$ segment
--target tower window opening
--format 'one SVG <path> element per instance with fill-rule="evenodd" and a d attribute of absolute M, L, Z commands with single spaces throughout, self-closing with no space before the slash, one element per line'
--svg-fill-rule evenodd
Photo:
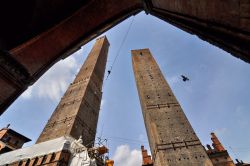
<path fill-rule="evenodd" d="M 140 56 L 143 56 L 142 52 L 140 52 Z"/>

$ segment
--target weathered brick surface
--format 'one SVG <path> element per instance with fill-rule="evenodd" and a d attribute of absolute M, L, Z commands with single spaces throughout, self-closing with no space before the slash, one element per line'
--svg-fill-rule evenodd
<path fill-rule="evenodd" d="M 165 166 L 169 165 L 188 166 L 200 166 L 204 165 L 211 166 L 212 164 L 199 140 L 191 126 L 182 109 L 165 79 L 153 57 L 148 49 L 144 49 L 140 50 L 132 50 L 132 55 L 133 67 L 138 90 L 139 95 L 146 128 L 149 140 L 152 155 L 154 162 L 154 166 Z"/>
<path fill-rule="evenodd" d="M 206 150 L 207 153 L 214 166 L 235 166 L 234 162 L 233 161 L 229 155 L 227 151 L 223 146 L 217 137 L 214 133 L 211 133 L 211 139 L 213 143 L 212 144 L 213 148 L 212 149 L 210 145 L 207 145 L 208 150 Z"/>
<path fill-rule="evenodd" d="M 249 17 L 250 1 L 248 0 L 229 0 L 225 1 L 221 0 L 222 1 L 214 0 L 202 0 L 204 1 L 196 0 L 189 0 L 185 1 L 181 0 L 153 0 L 152 2 L 155 7 L 163 9 L 169 11 L 177 13 L 202 20 L 204 20 L 219 24 L 221 24 L 239 29 L 244 30 L 249 32 L 250 30 L 250 21 Z M 248 23 L 246 24 L 245 25 L 243 20 L 248 20 Z"/>
<path fill-rule="evenodd" d="M 224 50 L 245 61 L 249 62 L 250 49 L 250 16 L 250 1 L 248 0 L 204 0 L 147 0 L 148 11 L 149 13 L 158 17 L 189 33 L 197 35 L 199 38 L 219 47 Z"/>
<path fill-rule="evenodd" d="M 42 142 L 56 138 L 66 135 L 69 135 L 76 139 L 82 136 L 84 146 L 90 144 L 94 141 L 95 137 L 98 118 L 101 100 L 102 92 L 102 86 L 104 74 L 107 58 L 108 49 L 109 45 L 108 40 L 104 37 L 97 39 L 97 40 L 89 55 L 86 60 L 84 64 L 77 75 L 74 81 L 69 87 L 65 93 L 57 107 L 44 129 L 37 141 L 37 143 Z"/>

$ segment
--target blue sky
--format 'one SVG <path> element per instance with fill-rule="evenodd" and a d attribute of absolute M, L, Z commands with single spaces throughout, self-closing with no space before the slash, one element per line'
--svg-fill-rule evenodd
<path fill-rule="evenodd" d="M 210 138 L 210 132 L 214 131 L 234 159 L 236 157 L 250 163 L 250 132 L 249 128 L 250 122 L 250 100 L 249 96 L 250 92 L 250 65 L 232 56 L 228 53 L 202 40 L 150 15 L 143 14 L 143 12 L 135 16 L 134 21 L 109 78 L 104 83 L 102 103 L 98 125 L 98 131 L 97 136 L 109 139 L 108 144 L 110 148 L 110 156 L 114 158 L 117 165 L 122 166 L 136 166 L 140 161 L 140 147 L 142 143 L 149 149 L 137 91 L 133 74 L 131 60 L 131 49 L 149 48 L 160 67 L 164 75 L 201 141 L 204 144 L 211 143 Z M 13 129 L 25 135 L 33 140 L 25 146 L 32 145 L 36 140 L 69 84 L 74 78 L 77 72 L 94 44 L 95 39 L 84 46 L 70 57 L 56 64 L 46 73 L 30 88 L 20 97 L 16 100 L 0 118 L 0 126 L 5 127 L 9 122 Z M 109 51 L 107 67 L 109 69 L 117 54 L 125 34 L 133 18 L 129 18 L 105 33 L 111 45 Z M 190 78 L 190 82 L 182 82 L 180 76 L 182 74 L 186 75 Z"/>

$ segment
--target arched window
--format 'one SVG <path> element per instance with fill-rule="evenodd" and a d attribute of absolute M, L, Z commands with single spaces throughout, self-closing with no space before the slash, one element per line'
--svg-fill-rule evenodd
<path fill-rule="evenodd" d="M 52 153 L 50 161 L 54 161 L 56 156 L 56 154 L 54 153 Z"/>
<path fill-rule="evenodd" d="M 19 161 L 18 166 L 21 166 L 23 163 L 23 161 Z"/>
<path fill-rule="evenodd" d="M 38 157 L 36 157 L 33 163 L 33 166 L 35 166 L 36 165 L 38 161 Z"/>
<path fill-rule="evenodd" d="M 44 155 L 41 163 L 44 164 L 46 163 L 47 155 Z"/>
<path fill-rule="evenodd" d="M 25 164 L 25 166 L 29 166 L 30 162 L 30 159 L 28 159 Z"/>

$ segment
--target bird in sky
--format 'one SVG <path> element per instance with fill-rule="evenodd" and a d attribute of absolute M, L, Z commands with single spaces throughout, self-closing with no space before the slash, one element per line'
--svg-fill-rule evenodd
<path fill-rule="evenodd" d="M 184 82 L 189 81 L 189 78 L 183 75 L 181 75 L 182 79 Z"/>

